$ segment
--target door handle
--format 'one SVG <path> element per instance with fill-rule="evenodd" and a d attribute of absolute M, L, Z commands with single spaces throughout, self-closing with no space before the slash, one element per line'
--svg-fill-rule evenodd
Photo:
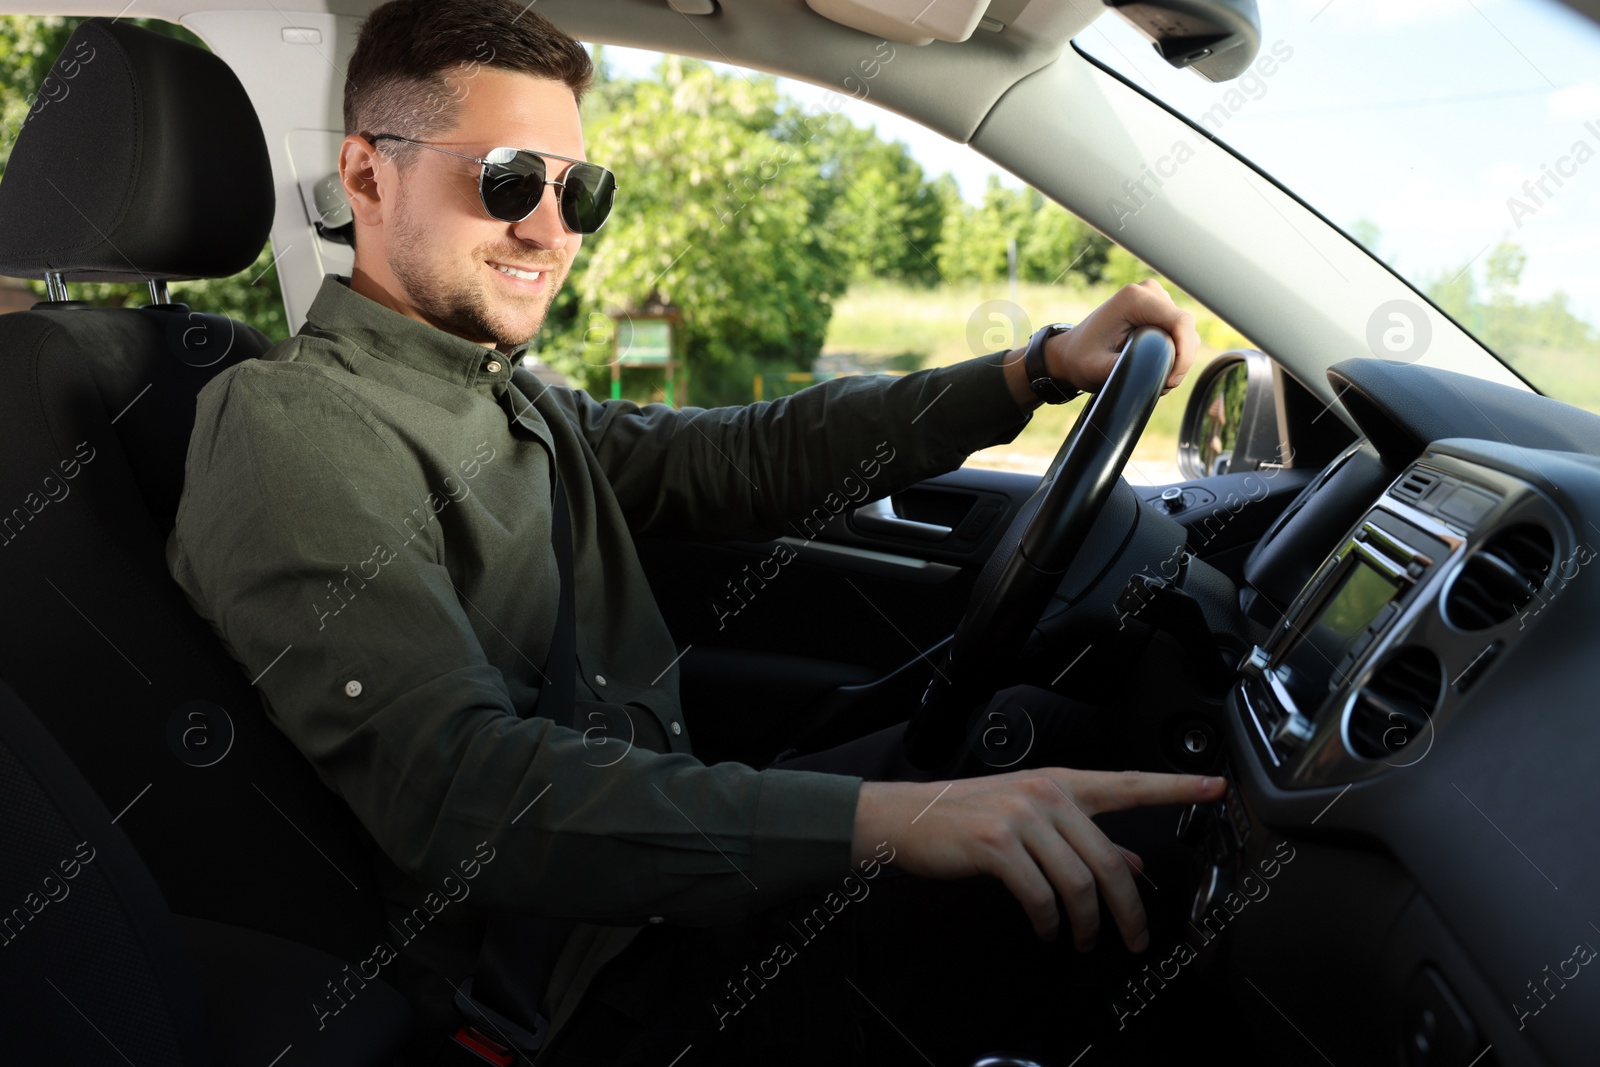
<path fill-rule="evenodd" d="M 898 537 L 929 541 L 940 541 L 952 534 L 952 528 L 948 526 L 906 519 L 895 514 L 889 498 L 885 497 L 855 509 L 852 514 L 855 524 L 864 530 Z"/>

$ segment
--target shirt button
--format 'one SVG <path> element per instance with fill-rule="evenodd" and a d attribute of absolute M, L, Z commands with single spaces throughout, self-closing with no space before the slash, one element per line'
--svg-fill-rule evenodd
<path fill-rule="evenodd" d="M 664 922 L 664 917 L 659 915 L 658 915 L 648 917 L 648 922 L 651 924 L 660 924 Z"/>
<path fill-rule="evenodd" d="M 675 735 L 681 735 L 682 731 L 681 723 L 675 721 L 670 724 L 671 732 Z"/>
<path fill-rule="evenodd" d="M 497 373 L 502 369 L 502 365 L 497 361 L 491 361 L 486 364 L 485 369 L 487 372 L 492 374 Z"/>
<path fill-rule="evenodd" d="M 344 692 L 347 696 L 352 698 L 357 697 L 361 694 L 363 687 L 360 681 L 352 679 L 345 684 L 344 688 Z"/>
<path fill-rule="evenodd" d="M 607 680 L 603 675 L 597 674 L 593 677 L 597 686 L 603 687 L 607 685 Z"/>

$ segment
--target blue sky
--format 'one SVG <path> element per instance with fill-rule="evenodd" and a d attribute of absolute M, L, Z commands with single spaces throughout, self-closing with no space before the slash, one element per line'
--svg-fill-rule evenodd
<path fill-rule="evenodd" d="M 1227 122 L 1221 137 L 1343 227 L 1365 218 L 1379 227 L 1378 253 L 1409 278 L 1459 268 L 1501 239 L 1519 243 L 1528 254 L 1522 294 L 1527 299 L 1563 289 L 1589 321 L 1600 322 L 1600 28 L 1548 0 L 1261 0 L 1264 54 L 1277 45 L 1292 56 L 1258 81 Z M 1122 20 L 1102 17 L 1079 41 L 1085 50 L 1194 118 L 1215 105 L 1230 89 L 1166 67 Z M 1529 194 L 1522 186 L 1560 165 L 1569 174 Z M 1580 164 L 1573 149 L 1582 141 L 1596 157 Z"/>
<path fill-rule="evenodd" d="M 1263 28 L 1263 53 L 1289 54 L 1267 76 L 1217 85 L 1166 66 L 1132 28 L 1108 11 L 1077 39 L 1081 48 L 1195 119 L 1220 102 L 1228 112 L 1221 137 L 1342 227 L 1366 219 L 1379 228 L 1378 252 L 1408 278 L 1454 272 L 1500 240 L 1516 241 L 1528 254 L 1520 296 L 1529 300 L 1561 289 L 1588 320 L 1600 323 L 1600 29 L 1551 0 L 1258 0 Z M 969 200 L 980 194 L 989 173 L 1014 186 L 1017 181 L 971 150 L 872 105 L 850 100 L 845 109 L 859 125 L 874 125 L 883 137 L 902 140 L 928 172 L 954 174 Z M 620 73 L 646 75 L 657 57 L 650 53 L 608 47 L 605 55 Z M 821 95 L 814 85 L 782 80 L 784 90 L 803 102 Z"/>

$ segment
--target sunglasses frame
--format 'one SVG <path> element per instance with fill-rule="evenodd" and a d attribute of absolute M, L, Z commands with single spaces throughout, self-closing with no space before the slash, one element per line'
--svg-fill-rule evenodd
<path fill-rule="evenodd" d="M 533 214 L 544 200 L 543 189 L 531 208 L 519 218 L 505 218 L 496 214 L 490 209 L 485 185 L 489 166 L 505 166 L 511 159 L 499 164 L 488 159 L 448 150 L 435 145 L 390 133 L 371 134 L 363 132 L 361 136 L 370 142 L 393 140 L 411 144 L 479 164 L 480 170 L 478 185 L 481 203 L 486 213 L 496 220 L 513 224 L 520 223 Z M 544 160 L 553 159 L 591 167 L 611 175 L 613 199 L 618 188 L 614 173 L 588 161 L 530 149 L 521 149 L 505 146 L 492 149 L 490 155 L 503 152 L 512 152 L 514 157 L 526 153 Z M 566 180 L 551 180 L 547 178 L 542 184 L 558 186 L 558 211 L 565 227 L 571 232 L 585 235 L 597 232 L 610 217 L 612 207 L 608 204 L 606 216 L 594 230 L 585 231 L 574 228 L 567 219 L 564 201 L 567 194 Z"/>

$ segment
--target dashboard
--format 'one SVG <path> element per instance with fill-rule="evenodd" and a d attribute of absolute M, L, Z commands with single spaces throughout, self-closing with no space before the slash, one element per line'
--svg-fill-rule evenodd
<path fill-rule="evenodd" d="M 1244 656 L 1227 699 L 1229 798 L 1186 813 L 1180 832 L 1197 850 L 1203 869 L 1189 919 L 1197 933 L 1230 926 L 1225 968 L 1237 1002 L 1276 1063 L 1445 1065 L 1588 1064 L 1600 1057 L 1600 974 L 1585 970 L 1600 941 L 1600 731 L 1600 581 L 1591 573 L 1600 534 L 1600 418 L 1543 398 L 1427 368 L 1364 360 L 1336 365 L 1329 375 L 1364 434 L 1368 466 L 1336 460 L 1307 493 L 1362 495 L 1353 524 L 1313 532 L 1292 521 L 1268 532 L 1280 557 L 1302 541 L 1310 575 L 1269 635 Z"/>

